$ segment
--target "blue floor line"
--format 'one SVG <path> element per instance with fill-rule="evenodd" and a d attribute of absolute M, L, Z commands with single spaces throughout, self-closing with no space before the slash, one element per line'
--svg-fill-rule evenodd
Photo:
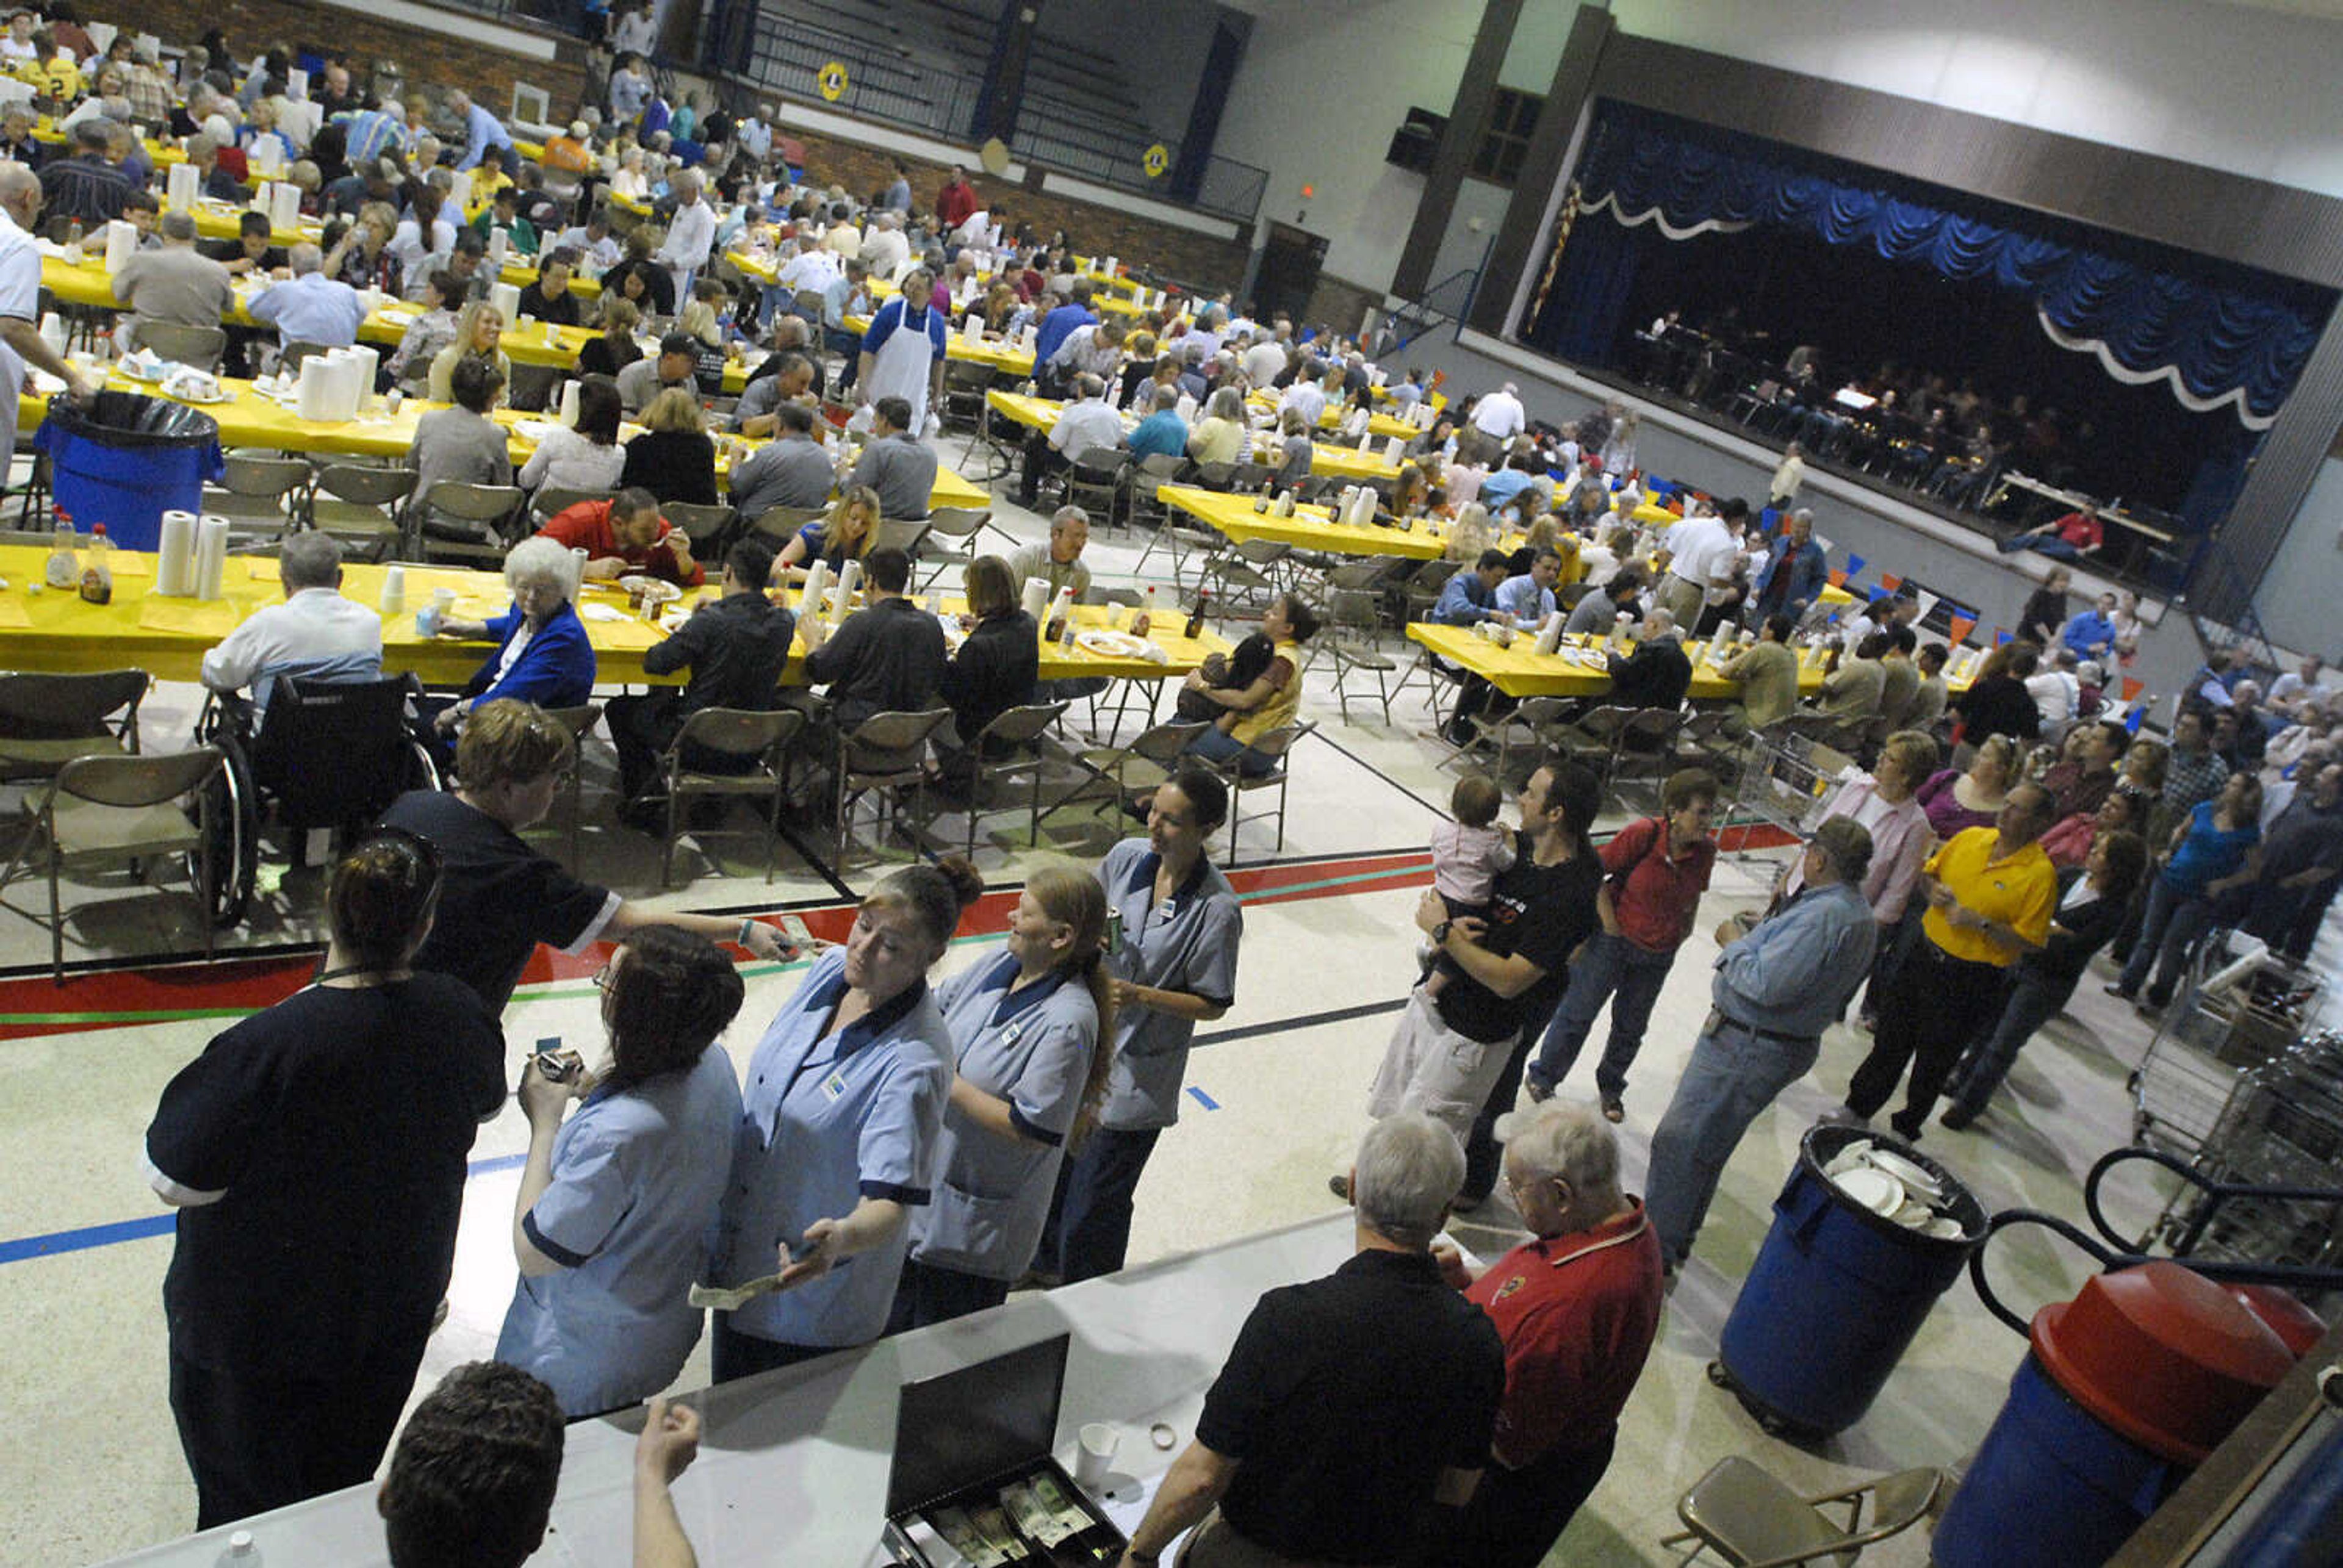
<path fill-rule="evenodd" d="M 1187 1092 L 1205 1109 L 1209 1111 L 1215 1111 L 1221 1108 L 1219 1103 L 1200 1088 L 1192 1085 L 1188 1087 Z"/>

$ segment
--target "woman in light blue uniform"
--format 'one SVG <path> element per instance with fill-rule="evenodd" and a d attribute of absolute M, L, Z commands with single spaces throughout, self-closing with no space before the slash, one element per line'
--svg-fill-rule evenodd
<path fill-rule="evenodd" d="M 999 1305 L 1036 1255 L 1062 1157 L 1087 1135 L 1103 1093 L 1109 1058 L 1099 1040 L 1111 1035 L 1111 979 L 1102 961 L 1108 902 L 1098 880 L 1077 868 L 1049 865 L 1029 879 L 1012 918 L 1007 953 L 948 979 L 937 992 L 959 1058 L 945 1111 L 935 1200 L 911 1218 L 911 1254 L 905 1263 L 889 1329 L 899 1332 Z"/>
<path fill-rule="evenodd" d="M 779 1273 L 779 1286 L 715 1319 L 713 1380 L 723 1382 L 872 1341 L 884 1332 L 908 1246 L 907 1212 L 930 1201 L 942 1112 L 952 1076 L 951 1040 L 924 977 L 943 954 L 965 908 L 981 894 L 981 880 L 967 860 L 956 857 L 893 872 L 864 900 L 847 944 L 824 954 L 766 1032 L 749 1066 L 711 1276 L 728 1288 Z"/>
<path fill-rule="evenodd" d="M 1156 791 L 1150 805 L 1147 839 L 1124 840 L 1109 851 L 1096 874 L 1111 906 L 1121 917 L 1121 946 L 1110 961 L 1116 1015 L 1109 1083 L 1097 1130 L 1064 1167 L 1037 1269 L 1056 1282 L 1072 1282 L 1119 1271 L 1124 1264 L 1136 1187 L 1161 1131 L 1175 1122 L 1195 1025 L 1222 1018 L 1233 1001 L 1242 908 L 1227 879 L 1203 857 L 1204 844 L 1226 816 L 1227 788 L 1216 775 L 1191 763 Z"/>
<path fill-rule="evenodd" d="M 742 1102 L 731 1059 L 715 1040 L 739 1011 L 744 986 L 728 957 L 708 939 L 665 925 L 633 931 L 598 976 L 610 1057 L 598 1072 L 558 1083 L 531 1063 L 521 1081 L 520 1101 L 531 1125 L 530 1147 L 515 1210 L 513 1244 L 521 1272 L 495 1355 L 548 1383 L 573 1421 L 636 1403 L 669 1385 L 699 1337 L 702 1315 L 687 1299 L 702 1271 L 728 1173 Z M 563 1111 L 581 1093 L 581 1108 L 564 1123 Z"/>

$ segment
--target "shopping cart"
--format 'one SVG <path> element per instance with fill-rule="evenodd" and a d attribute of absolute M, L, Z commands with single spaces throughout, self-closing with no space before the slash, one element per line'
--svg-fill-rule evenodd
<path fill-rule="evenodd" d="M 2135 1099 L 2133 1141 L 2193 1159 L 2212 1141 L 2247 1070 L 2263 1065 L 2292 1044 L 2314 1013 L 2323 983 L 2318 973 L 2269 951 L 2254 939 L 2237 932 L 2220 932 L 2201 943 L 2186 988 L 2167 1010 L 2141 1062 L 2128 1079 Z"/>
<path fill-rule="evenodd" d="M 1852 765 L 1850 758 L 1806 736 L 1781 731 L 1752 734 L 1741 761 L 1738 787 L 1727 829 L 1721 836 L 1737 860 L 1769 859 L 1767 852 L 1802 840 L 1841 772 Z"/>

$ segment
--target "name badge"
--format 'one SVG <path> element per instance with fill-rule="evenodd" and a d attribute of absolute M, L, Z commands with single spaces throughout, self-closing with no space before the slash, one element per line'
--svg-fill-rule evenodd
<path fill-rule="evenodd" d="M 1004 1029 L 1001 1035 L 1003 1044 L 1014 1046 L 1021 1038 L 1021 1022 L 1012 1022 Z"/>
<path fill-rule="evenodd" d="M 834 1071 L 820 1085 L 822 1092 L 828 1100 L 834 1101 L 841 1097 L 847 1090 L 841 1073 Z"/>

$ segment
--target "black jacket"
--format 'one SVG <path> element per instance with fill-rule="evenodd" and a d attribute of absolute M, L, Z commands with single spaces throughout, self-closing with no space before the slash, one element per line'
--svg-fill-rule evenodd
<path fill-rule="evenodd" d="M 688 668 L 691 673 L 679 706 L 685 714 L 712 706 L 761 711 L 771 709 L 795 634 L 795 619 L 790 611 L 774 606 L 759 592 L 734 592 L 699 609 L 669 637 L 645 651 L 642 663 L 648 674 L 667 674 Z"/>
<path fill-rule="evenodd" d="M 963 744 L 972 746 L 985 727 L 1002 713 L 1034 702 L 1038 673 L 1038 629 L 1033 619 L 1020 608 L 987 618 L 977 625 L 943 670 L 940 689 L 941 699 L 954 711 L 954 725 Z"/>
<path fill-rule="evenodd" d="M 1605 700 L 1611 705 L 1636 709 L 1655 709 L 1672 711 L 1682 706 L 1694 672 L 1679 639 L 1648 638 L 1639 644 L 1632 657 L 1624 660 L 1614 655 L 1607 663 L 1614 685 Z"/>

